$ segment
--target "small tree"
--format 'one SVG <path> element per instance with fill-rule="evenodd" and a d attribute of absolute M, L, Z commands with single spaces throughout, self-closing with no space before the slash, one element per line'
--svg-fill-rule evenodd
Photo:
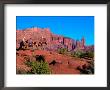
<path fill-rule="evenodd" d="M 40 61 L 42 62 L 32 62 L 32 71 L 33 73 L 42 74 L 50 74 L 51 73 L 47 62 Z"/>

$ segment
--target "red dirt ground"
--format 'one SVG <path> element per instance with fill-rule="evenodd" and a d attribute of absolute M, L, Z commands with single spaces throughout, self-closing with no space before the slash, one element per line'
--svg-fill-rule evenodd
<path fill-rule="evenodd" d="M 45 59 L 48 63 L 52 62 L 54 60 L 59 63 L 55 64 L 56 65 L 49 65 L 50 69 L 52 70 L 52 74 L 80 74 L 80 71 L 78 70 L 77 69 L 78 66 L 82 67 L 82 65 L 86 64 L 88 67 L 88 65 L 87 61 L 84 60 L 79 58 L 73 57 L 72 57 L 65 55 L 59 54 L 55 52 L 46 51 L 42 50 L 36 50 L 33 52 L 30 50 L 22 50 L 15 52 L 17 53 L 16 60 L 16 66 L 17 68 L 21 68 L 27 71 L 31 69 L 24 64 L 25 60 L 24 58 L 25 56 L 40 55 L 44 55 Z"/>

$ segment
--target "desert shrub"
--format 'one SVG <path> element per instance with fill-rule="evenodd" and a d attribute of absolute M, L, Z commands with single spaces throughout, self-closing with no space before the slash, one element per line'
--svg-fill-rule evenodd
<path fill-rule="evenodd" d="M 58 51 L 59 54 L 66 54 L 68 50 L 66 49 L 68 48 L 59 48 Z"/>
<path fill-rule="evenodd" d="M 92 66 L 90 66 L 86 68 L 81 70 L 81 74 L 94 74 L 94 67 Z"/>
<path fill-rule="evenodd" d="M 50 74 L 51 73 L 47 62 L 46 62 L 40 61 L 42 62 L 36 62 L 38 63 L 33 62 L 32 65 L 32 70 L 34 73 L 41 74 Z"/>
<path fill-rule="evenodd" d="M 88 53 L 84 52 L 82 52 L 79 57 L 82 58 L 88 57 Z"/>
<path fill-rule="evenodd" d="M 88 58 L 94 58 L 94 52 L 90 51 L 86 52 L 85 52 L 80 55 L 81 58 L 87 57 Z"/>
<path fill-rule="evenodd" d="M 86 52 L 82 51 L 75 51 L 70 54 L 74 57 L 83 58 L 87 57 L 88 58 L 94 58 L 94 52 L 90 51 Z"/>
<path fill-rule="evenodd" d="M 90 63 L 90 67 L 89 68 L 92 74 L 94 74 L 94 62 L 93 59 Z"/>
<path fill-rule="evenodd" d="M 75 51 L 71 53 L 71 56 L 81 58 L 81 57 L 83 54 L 83 52 L 78 50 L 79 51 Z"/>
<path fill-rule="evenodd" d="M 50 71 L 49 66 L 47 62 L 45 62 L 45 59 L 43 55 L 36 55 L 36 61 L 31 60 L 27 59 L 29 60 L 26 60 L 25 64 L 29 67 L 31 67 L 31 71 L 26 72 L 29 74 L 50 74 L 51 73 L 51 69 Z"/>
<path fill-rule="evenodd" d="M 88 51 L 90 52 L 87 52 L 88 57 L 90 58 L 94 58 L 94 52 L 92 51 Z"/>
<path fill-rule="evenodd" d="M 83 65 L 82 68 L 78 67 L 77 68 L 80 72 L 80 74 L 94 74 L 94 62 L 92 61 L 89 66 L 87 66 Z"/>
<path fill-rule="evenodd" d="M 41 62 L 42 60 L 44 62 L 45 61 L 45 57 L 42 55 L 37 55 L 35 56 L 36 60 L 37 61 Z"/>
<path fill-rule="evenodd" d="M 33 74 L 51 74 L 51 70 L 50 70 L 47 62 L 42 62 L 44 61 L 39 62 L 35 61 L 31 61 L 33 62 L 28 62 L 25 64 L 32 68 L 30 72 L 26 72 L 28 73 Z"/>
<path fill-rule="evenodd" d="M 55 60 L 51 60 L 53 61 L 48 64 L 50 65 L 55 65 L 57 62 Z"/>

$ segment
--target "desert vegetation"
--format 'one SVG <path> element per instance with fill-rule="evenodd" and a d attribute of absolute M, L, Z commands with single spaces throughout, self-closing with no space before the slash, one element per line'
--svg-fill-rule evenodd
<path fill-rule="evenodd" d="M 67 48 L 59 48 L 58 51 L 59 54 L 67 54 Z"/>
<path fill-rule="evenodd" d="M 71 56 L 81 58 L 90 59 L 94 59 L 94 52 L 92 51 L 83 51 L 77 50 L 79 51 L 75 51 L 71 53 Z"/>
<path fill-rule="evenodd" d="M 66 37 L 53 34 L 48 30 L 44 31 L 39 30 L 35 29 L 35 32 L 30 30 L 25 31 L 25 33 L 21 31 L 17 31 L 17 35 L 16 54 L 16 73 L 19 74 L 94 74 L 94 45 L 90 46 L 86 46 L 85 43 L 85 39 L 83 38 L 79 41 L 74 42 L 75 40 Z M 30 32 L 34 33 L 34 36 L 30 34 L 32 33 Z"/>
<path fill-rule="evenodd" d="M 82 74 L 94 74 L 94 61 L 90 61 L 92 62 L 89 62 L 89 66 L 88 67 L 85 65 L 82 66 L 82 68 L 78 67 L 76 68 L 81 71 L 79 72 Z"/>
<path fill-rule="evenodd" d="M 25 62 L 24 62 L 27 67 L 30 67 L 30 69 L 31 70 L 27 71 L 21 69 L 17 69 L 17 74 L 51 74 L 51 69 L 50 69 L 48 64 L 45 60 L 45 59 L 43 55 L 38 55 L 34 57 L 27 57 L 25 58 Z M 35 60 L 30 60 L 33 59 Z"/>

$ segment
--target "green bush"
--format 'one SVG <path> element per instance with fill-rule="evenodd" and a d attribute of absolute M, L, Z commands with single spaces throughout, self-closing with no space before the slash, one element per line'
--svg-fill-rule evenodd
<path fill-rule="evenodd" d="M 86 52 L 88 53 L 88 57 L 93 58 L 94 58 L 94 52 L 92 51 L 88 51 L 90 52 Z"/>
<path fill-rule="evenodd" d="M 84 52 L 77 50 L 79 51 L 75 51 L 70 54 L 74 57 L 82 58 L 81 57 L 83 53 Z"/>
<path fill-rule="evenodd" d="M 68 52 L 67 48 L 60 48 L 59 50 L 58 48 L 58 53 L 61 54 L 66 54 Z"/>
<path fill-rule="evenodd" d="M 87 57 L 88 58 L 94 58 L 94 52 L 90 51 L 86 52 L 82 51 L 75 51 L 70 54 L 74 57 L 83 58 Z"/>
<path fill-rule="evenodd" d="M 50 74 L 51 73 L 47 62 L 40 61 L 42 62 L 32 62 L 32 71 L 33 73 L 42 74 Z"/>
<path fill-rule="evenodd" d="M 87 57 L 88 58 L 94 58 L 94 52 L 90 51 L 86 52 L 85 52 L 80 55 L 81 58 Z"/>
<path fill-rule="evenodd" d="M 51 70 L 50 70 L 47 62 L 39 61 L 41 62 L 36 61 L 32 61 L 32 62 L 29 61 L 25 63 L 26 65 L 32 68 L 30 72 L 26 72 L 32 74 L 51 74 Z"/>

